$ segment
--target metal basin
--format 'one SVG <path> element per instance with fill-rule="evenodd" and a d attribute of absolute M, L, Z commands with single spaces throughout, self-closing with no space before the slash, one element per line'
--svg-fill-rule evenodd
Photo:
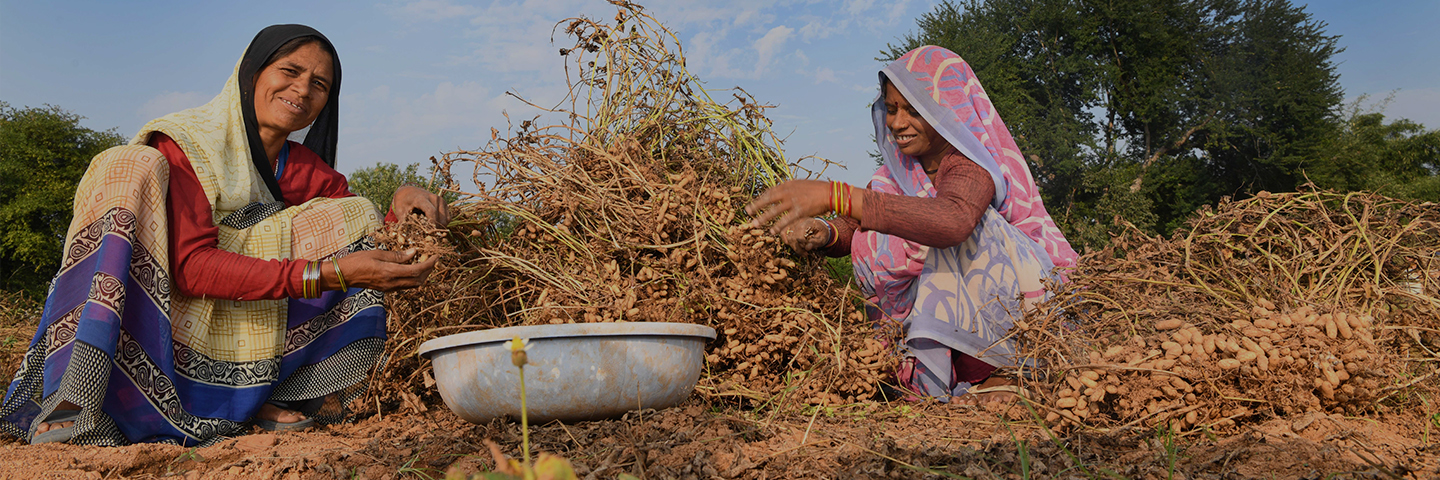
<path fill-rule="evenodd" d="M 421 344 L 419 355 L 432 361 L 440 394 L 448 407 L 465 420 L 481 424 L 501 416 L 520 418 L 519 371 L 511 362 L 511 354 L 502 344 L 516 336 L 530 340 L 525 374 L 529 419 L 533 422 L 594 420 L 617 417 L 628 411 L 643 408 L 665 408 L 679 404 L 691 394 L 703 365 L 705 343 L 717 337 L 713 327 L 676 323 L 628 322 L 523 326 L 470 332 L 437 338 Z"/>

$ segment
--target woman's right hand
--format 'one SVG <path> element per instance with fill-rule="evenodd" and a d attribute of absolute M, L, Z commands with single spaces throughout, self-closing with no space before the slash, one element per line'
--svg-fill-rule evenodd
<path fill-rule="evenodd" d="M 381 250 L 369 250 L 352 253 L 333 261 L 338 261 L 348 287 L 365 288 L 388 292 L 413 288 L 423 284 L 435 267 L 439 257 L 413 264 L 409 263 L 416 255 L 414 248 L 402 252 L 396 252 Z M 332 289 L 338 289 L 339 285 L 332 266 L 328 262 L 321 266 L 322 280 Z"/>
<path fill-rule="evenodd" d="M 833 229 L 823 219 L 811 217 L 787 226 L 780 234 L 781 240 L 796 251 L 813 251 L 824 247 L 832 242 Z"/>

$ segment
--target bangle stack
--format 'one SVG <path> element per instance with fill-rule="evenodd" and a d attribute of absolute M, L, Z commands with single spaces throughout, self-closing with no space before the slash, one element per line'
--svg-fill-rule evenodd
<path fill-rule="evenodd" d="M 305 267 L 302 273 L 302 298 L 319 298 L 320 262 L 311 261 L 306 263 Z"/>
<path fill-rule="evenodd" d="M 348 287 L 346 282 L 343 276 L 341 269 L 338 264 L 338 260 L 332 258 L 331 262 L 334 270 L 336 274 L 340 289 L 343 292 L 348 291 Z"/>
<path fill-rule="evenodd" d="M 841 216 L 850 216 L 850 186 L 846 183 L 831 181 L 831 191 L 830 207 L 832 211 Z"/>

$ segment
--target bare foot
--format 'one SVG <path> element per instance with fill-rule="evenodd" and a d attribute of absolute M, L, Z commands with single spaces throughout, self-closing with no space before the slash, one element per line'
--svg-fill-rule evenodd
<path fill-rule="evenodd" d="M 1019 387 L 1019 382 L 1013 378 L 991 376 L 981 383 L 972 387 L 971 391 L 951 401 L 953 405 L 968 406 L 977 406 L 995 404 L 1006 404 L 1015 402 L 1021 397 L 1014 392 L 1006 390 L 984 392 L 984 390 L 1008 386 Z M 978 390 L 984 393 L 974 393 Z"/>
<path fill-rule="evenodd" d="M 285 423 L 293 423 L 302 421 L 308 418 L 303 414 L 296 411 L 283 409 L 270 403 L 264 403 L 256 416 L 262 419 L 284 424 Z"/>
<path fill-rule="evenodd" d="M 45 423 L 40 423 L 36 429 L 36 433 L 43 433 L 53 429 L 70 427 L 74 425 L 74 421 L 65 421 L 67 422 Z M 56 407 L 55 412 L 58 412 L 66 410 L 80 410 L 79 406 L 67 401 L 63 401 L 60 405 Z"/>

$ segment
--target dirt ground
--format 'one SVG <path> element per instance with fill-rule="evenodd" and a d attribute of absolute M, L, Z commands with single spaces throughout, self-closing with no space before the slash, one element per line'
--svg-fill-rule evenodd
<path fill-rule="evenodd" d="M 1226 437 L 1169 438 L 1150 430 L 1112 433 L 1075 432 L 1056 437 L 1034 422 L 1006 422 L 996 413 L 932 405 L 874 403 L 776 418 L 758 417 L 749 412 L 713 408 L 697 398 L 682 406 L 661 411 L 633 412 L 620 420 L 543 425 L 532 428 L 532 449 L 557 453 L 571 460 L 582 478 L 611 478 L 626 472 L 641 478 L 1131 478 L 1136 479 L 1195 478 L 1437 478 L 1440 474 L 1440 448 L 1418 417 L 1352 418 L 1314 414 L 1272 420 Z M 200 449 L 163 445 L 136 445 L 114 448 L 50 445 L 28 446 L 9 438 L 0 448 L 0 477 L 86 479 L 115 478 L 357 478 L 364 479 L 443 478 L 448 469 L 471 473 L 493 467 L 484 443 L 488 439 L 499 443 L 507 454 L 518 455 L 520 436 L 518 423 L 497 421 L 484 425 L 469 424 L 442 407 L 418 414 L 374 416 L 307 432 L 282 434 L 254 433 Z"/>
<path fill-rule="evenodd" d="M 620 419 L 569 424 L 553 423 L 531 427 L 532 451 L 557 453 L 571 461 L 582 479 L 611 479 L 624 472 L 640 478 L 731 479 L 807 478 L 1115 478 L 1140 479 L 1345 478 L 1440 478 L 1440 416 L 1433 412 L 1396 412 L 1359 417 L 1306 413 L 1241 425 L 1218 435 L 1204 432 L 1178 437 L 1148 428 L 1052 431 L 1022 406 L 982 409 L 930 403 L 866 402 L 831 408 L 811 408 L 788 414 L 740 408 L 695 396 L 679 407 L 630 413 Z M 0 438 L 0 478 L 86 479 L 157 478 L 363 479 L 444 478 L 447 472 L 473 473 L 494 468 L 485 441 L 495 441 L 507 455 L 519 457 L 521 439 L 519 422 L 496 420 L 484 425 L 471 424 L 454 415 L 432 395 L 423 404 L 385 405 L 378 416 L 373 408 L 349 422 L 297 433 L 275 434 L 257 432 L 198 449 L 166 445 L 136 445 L 113 448 L 23 444 L 14 438 Z M 35 328 L 35 305 L 0 304 L 0 372 L 11 373 Z"/>

